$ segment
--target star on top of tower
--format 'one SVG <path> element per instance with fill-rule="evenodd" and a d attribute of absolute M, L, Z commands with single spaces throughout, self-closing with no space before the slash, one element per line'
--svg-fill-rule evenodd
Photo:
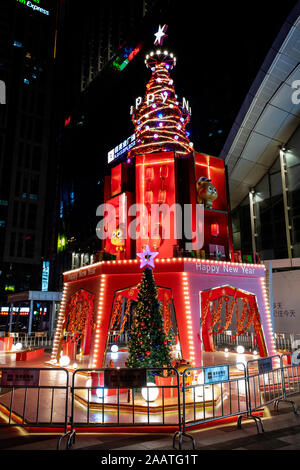
<path fill-rule="evenodd" d="M 159 24 L 159 28 L 157 32 L 157 33 L 154 34 L 156 38 L 154 44 L 157 45 L 163 45 L 163 41 L 166 36 L 167 38 L 167 35 L 165 34 L 168 27 L 168 25 L 164 25 L 162 28 Z"/>

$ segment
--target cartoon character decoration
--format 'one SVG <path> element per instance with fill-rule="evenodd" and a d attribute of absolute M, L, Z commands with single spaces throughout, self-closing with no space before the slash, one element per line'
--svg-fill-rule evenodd
<path fill-rule="evenodd" d="M 205 177 L 200 177 L 197 182 L 196 184 L 197 196 L 197 203 L 201 204 L 203 203 L 205 208 L 212 208 L 213 203 L 217 198 L 218 196 L 217 191 L 215 187 L 211 182 L 211 180 Z"/>
<path fill-rule="evenodd" d="M 175 362 L 174 367 L 178 371 L 180 378 L 180 386 L 184 385 L 183 384 L 183 375 L 185 370 L 191 368 L 191 364 L 187 361 L 183 359 L 179 360 L 180 361 Z M 192 372 L 193 371 L 189 370 L 185 373 L 185 379 L 184 383 L 185 387 L 187 386 L 191 386 L 193 381 L 193 377 Z"/>
<path fill-rule="evenodd" d="M 121 226 L 117 227 L 112 233 L 111 242 L 112 245 L 114 245 L 117 252 L 121 252 L 124 251 L 125 245 L 125 231 L 123 227 Z"/>

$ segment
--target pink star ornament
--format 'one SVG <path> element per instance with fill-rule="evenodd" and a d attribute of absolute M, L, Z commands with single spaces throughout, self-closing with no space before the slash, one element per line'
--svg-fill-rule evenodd
<path fill-rule="evenodd" d="M 149 245 L 146 245 L 145 251 L 142 253 L 137 253 L 137 255 L 141 260 L 140 268 L 142 268 L 146 266 L 150 266 L 153 268 L 155 267 L 153 259 L 160 253 L 158 252 L 151 252 Z"/>

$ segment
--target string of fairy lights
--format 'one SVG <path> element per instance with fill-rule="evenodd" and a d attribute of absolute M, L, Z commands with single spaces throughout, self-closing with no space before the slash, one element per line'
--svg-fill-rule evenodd
<path fill-rule="evenodd" d="M 175 93 L 174 84 L 169 72 L 176 65 L 176 59 L 173 54 L 166 51 L 158 50 L 147 55 L 145 61 L 147 67 L 151 69 L 152 75 L 146 87 L 146 93 L 142 105 L 132 113 L 132 120 L 135 127 L 136 137 L 136 145 L 130 152 L 130 157 L 143 153 L 150 153 L 160 151 L 175 151 L 179 154 L 185 154 L 190 153 L 193 149 L 193 145 L 189 140 L 189 132 L 186 131 L 186 127 L 190 119 L 190 111 L 185 107 L 181 106 Z"/>

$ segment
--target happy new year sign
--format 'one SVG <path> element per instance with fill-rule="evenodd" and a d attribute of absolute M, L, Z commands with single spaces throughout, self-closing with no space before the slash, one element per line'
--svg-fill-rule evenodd
<path fill-rule="evenodd" d="M 221 275 L 228 275 L 248 277 L 264 277 L 264 265 L 252 265 L 240 264 L 221 262 L 212 262 L 203 260 L 198 260 L 194 263 L 187 264 L 185 271 L 193 271 L 204 274 Z"/>

